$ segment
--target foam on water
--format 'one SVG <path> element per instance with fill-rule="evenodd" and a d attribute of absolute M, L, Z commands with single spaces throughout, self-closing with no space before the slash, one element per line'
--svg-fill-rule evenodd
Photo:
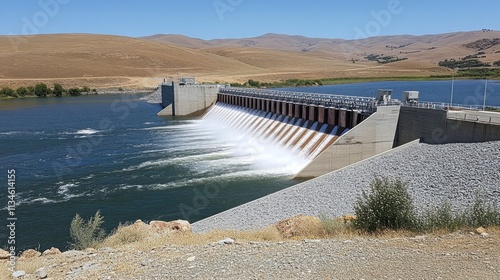
<path fill-rule="evenodd" d="M 274 114 L 270 113 L 266 114 L 253 112 L 246 109 L 217 104 L 205 118 L 200 122 L 203 126 L 216 132 L 215 134 L 216 139 L 232 144 L 232 153 L 233 158 L 225 163 L 233 165 L 248 165 L 252 171 L 256 171 L 260 174 L 285 174 L 290 175 L 295 174 L 301 170 L 308 162 L 307 158 L 292 150 L 293 147 L 286 147 L 280 143 L 276 143 L 275 134 L 271 132 L 274 127 L 282 127 L 281 118 Z M 287 138 L 298 137 L 297 130 L 304 131 L 294 127 Z M 213 164 L 219 163 L 224 165 L 223 160 L 219 160 Z M 300 124 L 298 119 L 296 123 Z"/>
<path fill-rule="evenodd" d="M 129 167 L 122 170 L 123 171 L 133 171 L 145 168 L 156 167 L 164 167 L 181 163 L 182 162 L 195 162 L 203 159 L 220 158 L 231 154 L 227 152 L 212 152 L 214 153 L 199 154 L 174 158 L 163 159 L 161 160 L 147 161 L 140 164 L 136 166 Z"/>
<path fill-rule="evenodd" d="M 82 135 L 90 135 L 95 134 L 100 132 L 100 131 L 89 128 L 85 129 L 79 130 L 75 133 L 77 134 Z"/>

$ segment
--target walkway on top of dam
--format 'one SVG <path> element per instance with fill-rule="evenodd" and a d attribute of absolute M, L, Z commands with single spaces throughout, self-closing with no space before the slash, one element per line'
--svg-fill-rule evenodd
<path fill-rule="evenodd" d="M 353 96 L 330 94 L 284 91 L 264 89 L 236 88 L 229 87 L 225 88 L 220 88 L 219 93 L 240 96 L 263 99 L 284 101 L 289 103 L 314 105 L 335 108 L 342 108 L 352 110 L 358 110 L 367 113 L 372 113 L 376 110 L 377 102 L 377 98 Z"/>

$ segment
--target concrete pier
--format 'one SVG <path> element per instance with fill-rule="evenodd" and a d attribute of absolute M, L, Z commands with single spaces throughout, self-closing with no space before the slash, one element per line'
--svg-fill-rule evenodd
<path fill-rule="evenodd" d="M 318 109 L 318 122 L 321 123 L 327 123 L 327 119 L 325 117 L 325 107 L 323 106 L 319 106 Z"/>
<path fill-rule="evenodd" d="M 338 118 L 337 117 L 337 110 L 334 108 L 328 108 L 327 111 L 327 124 L 332 125 L 336 125 L 337 123 Z"/>
<path fill-rule="evenodd" d="M 315 106 L 310 106 L 309 109 L 309 114 L 308 119 L 313 122 L 314 122 L 318 121 L 317 114 L 318 108 Z"/>
<path fill-rule="evenodd" d="M 215 85 L 181 85 L 177 82 L 173 82 L 170 84 L 161 84 L 162 96 L 162 104 L 165 109 L 161 111 L 158 115 L 169 116 L 179 116 L 200 115 L 216 102 L 220 87 Z"/>

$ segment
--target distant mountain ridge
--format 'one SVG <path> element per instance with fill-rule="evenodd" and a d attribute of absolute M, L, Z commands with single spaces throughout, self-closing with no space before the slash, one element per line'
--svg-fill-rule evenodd
<path fill-rule="evenodd" d="M 479 65 L 498 65 L 500 60 L 500 32 L 487 30 L 416 36 L 410 35 L 382 36 L 356 40 L 313 38 L 297 35 L 267 34 L 253 38 L 204 40 L 180 35 L 162 34 L 138 38 L 108 35 L 82 34 L 63 34 L 20 36 L 0 36 L 0 86 L 32 85 L 38 82 L 52 83 L 56 81 L 68 87 L 76 85 L 87 85 L 93 87 L 105 87 L 114 86 L 135 87 L 154 86 L 165 77 L 196 76 L 199 81 L 214 82 L 244 82 L 250 79 L 261 81 L 277 81 L 285 79 L 349 78 L 368 77 L 427 77 L 433 75 L 449 75 L 452 70 L 438 65 L 441 60 L 460 61 L 466 57 L 476 59 Z M 11 42 L 19 42 L 18 46 Z"/>
<path fill-rule="evenodd" d="M 218 39 L 206 40 L 188 37 L 183 35 L 163 34 L 159 34 L 145 37 L 141 37 L 141 39 L 199 49 L 200 48 L 223 47 L 250 47 L 272 49 L 298 51 L 303 51 L 322 50 L 335 47 L 341 45 L 352 45 L 360 47 L 373 47 L 374 45 L 385 44 L 391 46 L 408 46 L 417 43 L 423 45 L 432 45 L 436 47 L 446 46 L 452 44 L 463 45 L 484 39 L 493 40 L 500 37 L 500 31 L 483 31 L 457 32 L 440 34 L 424 35 L 405 35 L 379 36 L 356 40 L 348 40 L 335 38 L 331 39 L 327 38 L 312 38 L 299 35 L 290 35 L 269 33 L 258 37 L 235 39 Z"/>
<path fill-rule="evenodd" d="M 280 52 L 274 59 L 278 60 L 283 54 L 282 52 L 300 54 L 306 54 L 310 57 L 320 58 L 345 64 L 351 62 L 353 68 L 357 68 L 357 65 L 378 62 L 384 64 L 391 64 L 385 66 L 398 68 L 401 72 L 420 69 L 424 72 L 445 72 L 447 69 L 439 68 L 438 63 L 444 60 L 459 60 L 465 57 L 475 56 L 479 55 L 481 62 L 490 64 L 500 60 L 500 52 L 493 48 L 500 43 L 500 31 L 485 30 L 466 32 L 458 32 L 415 36 L 409 35 L 379 36 L 356 40 L 313 38 L 298 35 L 268 34 L 252 38 L 203 40 L 179 35 L 156 35 L 140 38 L 147 40 L 201 50 L 240 61 L 255 66 L 261 67 L 263 63 L 258 61 L 263 57 L 263 50 L 270 52 Z M 272 57 L 267 57 L 272 61 Z"/>

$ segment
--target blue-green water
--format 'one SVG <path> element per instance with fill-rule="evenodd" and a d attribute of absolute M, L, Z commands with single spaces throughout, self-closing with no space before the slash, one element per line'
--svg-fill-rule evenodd
<path fill-rule="evenodd" d="M 69 225 L 76 212 L 88 219 L 99 209 L 105 218 L 105 227 L 109 231 L 121 222 L 132 222 L 137 219 L 150 220 L 186 219 L 192 222 L 298 183 L 290 178 L 293 171 L 282 162 L 293 162 L 281 156 L 274 156 L 251 140 L 227 130 L 224 125 L 199 120 L 164 118 L 155 116 L 161 107 L 140 100 L 141 95 L 106 95 L 68 98 L 25 99 L 0 101 L 0 215 L 0 247 L 7 245 L 7 170 L 16 169 L 17 208 L 16 237 L 18 249 L 55 246 L 64 249 L 69 241 Z M 393 88 L 395 98 L 399 98 L 402 90 L 420 90 L 422 101 L 450 102 L 451 81 L 425 81 L 421 82 L 384 82 L 289 89 L 293 90 L 365 96 L 373 96 L 378 88 Z M 482 105 L 484 93 L 484 81 L 456 81 L 454 103 L 470 105 Z M 499 81 L 489 81 L 486 106 L 500 106 Z"/>
<path fill-rule="evenodd" d="M 139 100 L 140 95 L 107 95 L 64 98 L 10 100 L 0 101 L 0 168 L 1 176 L 0 245 L 7 245 L 7 169 L 16 169 L 16 218 L 16 241 L 19 248 L 47 248 L 54 246 L 65 249 L 69 240 L 69 225 L 76 212 L 87 219 L 100 209 L 108 231 L 117 226 L 120 222 L 132 222 L 138 219 L 147 220 L 163 220 L 186 219 L 192 222 L 287 187 L 299 182 L 291 179 L 291 172 L 278 165 L 260 164 L 268 159 L 247 144 L 240 136 L 226 133 L 223 125 L 207 123 L 199 120 L 164 118 L 155 116 L 162 108 Z"/>

